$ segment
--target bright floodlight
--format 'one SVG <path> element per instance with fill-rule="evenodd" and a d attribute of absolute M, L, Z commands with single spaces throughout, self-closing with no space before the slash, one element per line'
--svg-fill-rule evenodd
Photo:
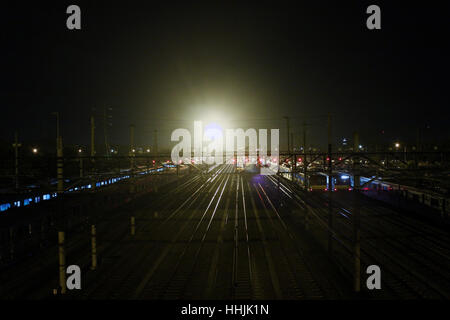
<path fill-rule="evenodd" d="M 194 116 L 195 119 L 201 121 L 207 128 L 209 124 L 210 125 L 224 129 L 227 128 L 232 128 L 230 121 L 230 114 L 229 107 L 225 104 L 218 102 L 206 102 L 202 104 L 190 107 L 190 117 Z"/>

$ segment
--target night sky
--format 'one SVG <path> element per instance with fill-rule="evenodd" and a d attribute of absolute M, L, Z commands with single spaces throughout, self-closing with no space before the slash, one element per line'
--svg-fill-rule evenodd
<path fill-rule="evenodd" d="M 192 126 L 192 121 L 210 113 L 225 117 L 236 127 L 284 128 L 283 116 L 291 116 L 295 134 L 301 132 L 300 124 L 306 119 L 312 144 L 326 143 L 326 116 L 329 111 L 334 116 L 333 130 L 336 142 L 358 130 L 363 144 L 378 138 L 387 142 L 396 139 L 415 141 L 418 128 L 429 126 L 429 138 L 450 139 L 447 112 L 449 105 L 449 12 L 441 0 L 422 2 L 420 6 L 408 1 L 346 1 L 347 6 L 338 1 L 264 2 L 225 2 L 220 3 L 131 1 L 35 1 L 31 4 L 3 4 L 1 10 L 1 77 L 0 98 L 2 123 L 0 137 L 4 141 L 12 141 L 15 128 L 19 131 L 22 140 L 54 138 L 55 132 L 53 111 L 60 111 L 65 143 L 89 144 L 89 117 L 93 108 L 112 107 L 111 144 L 128 143 L 128 124 L 136 124 L 136 139 L 138 144 L 151 144 L 153 129 L 159 129 L 161 147 L 169 143 L 171 129 Z M 71 4 L 80 5 L 82 13 L 82 31 L 71 31 L 66 28 L 66 7 Z M 366 28 L 366 9 L 369 4 L 379 4 L 382 15 L 382 30 L 371 31 Z"/>

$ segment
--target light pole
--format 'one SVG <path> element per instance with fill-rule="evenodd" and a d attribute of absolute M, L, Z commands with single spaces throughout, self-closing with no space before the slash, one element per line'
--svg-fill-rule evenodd
<path fill-rule="evenodd" d="M 134 138 L 135 127 L 132 123 L 129 128 L 130 128 L 130 150 L 129 154 L 130 158 L 130 166 L 133 173 L 134 170 L 134 166 L 135 164 L 134 159 L 135 155 Z"/>
<path fill-rule="evenodd" d="M 62 138 L 60 134 L 59 116 L 59 112 L 55 112 L 52 114 L 56 115 L 56 125 L 57 141 L 56 139 L 57 145 L 57 181 L 58 179 L 57 188 L 57 192 L 60 196 L 63 193 L 64 189 L 63 168 L 63 153 Z"/>
<path fill-rule="evenodd" d="M 353 168 L 354 182 L 353 191 L 354 211 L 352 215 L 353 233 L 353 247 L 354 265 L 354 292 L 360 292 L 361 276 L 360 243 L 360 204 L 359 200 L 360 180 L 360 157 L 357 155 L 360 151 L 359 144 L 359 135 L 356 131 L 354 134 L 354 144 L 353 149 L 355 150 L 356 154 L 353 159 Z"/>
<path fill-rule="evenodd" d="M 327 185 L 328 191 L 328 225 L 329 229 L 328 240 L 328 252 L 331 257 L 333 253 L 333 248 L 332 244 L 333 238 L 332 231 L 333 233 L 333 220 L 332 201 L 333 183 L 332 160 L 332 118 L 330 112 L 328 115 L 328 152 L 327 156 L 328 186 Z"/>
<path fill-rule="evenodd" d="M 288 151 L 288 155 L 290 152 L 290 118 L 287 116 L 282 117 L 286 120 L 287 132 L 287 141 Z"/>
<path fill-rule="evenodd" d="M 19 189 L 19 174 L 18 157 L 18 148 L 22 146 L 18 141 L 18 134 L 16 130 L 15 132 L 15 139 L 13 145 L 15 152 L 15 186 L 16 190 Z"/>
<path fill-rule="evenodd" d="M 91 139 L 91 148 L 90 152 L 91 162 L 94 162 L 95 150 L 95 119 L 94 115 L 91 115 L 90 121 Z"/>
<path fill-rule="evenodd" d="M 83 178 L 83 152 L 82 148 L 80 148 L 78 149 L 79 159 L 79 164 L 80 168 L 79 166 L 80 171 L 79 174 L 80 174 L 80 178 Z"/>

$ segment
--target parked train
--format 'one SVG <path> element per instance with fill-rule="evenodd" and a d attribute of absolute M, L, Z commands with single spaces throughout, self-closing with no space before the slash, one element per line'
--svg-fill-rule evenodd
<path fill-rule="evenodd" d="M 432 191 L 419 189 L 420 188 L 413 187 L 385 181 L 374 180 L 370 182 L 370 179 L 365 177 L 361 177 L 361 182 L 364 191 L 390 192 L 399 196 L 406 200 L 410 200 L 413 204 L 415 202 L 434 209 L 438 211 L 443 215 L 450 213 L 450 199 L 444 195 Z"/>
<path fill-rule="evenodd" d="M 369 177 L 360 177 L 360 181 L 361 191 L 371 197 L 384 201 L 383 197 L 377 197 L 378 194 L 386 193 L 393 196 L 399 196 L 405 200 L 409 200 L 410 204 L 415 202 L 438 211 L 443 216 L 447 216 L 450 212 L 450 198 L 444 195 L 429 190 L 425 190 L 413 187 L 387 181 L 373 180 Z M 307 190 L 313 192 L 328 191 L 328 175 L 322 172 L 308 173 Z M 354 187 L 354 179 L 352 175 L 344 172 L 335 172 L 332 179 L 332 185 L 333 191 L 352 191 Z M 290 180 L 292 179 L 296 182 L 303 186 L 305 185 L 304 173 L 296 173 L 292 176 L 291 172 L 283 172 L 283 176 Z M 370 191 L 376 191 L 375 193 Z"/>
<path fill-rule="evenodd" d="M 328 191 L 329 180 L 329 176 L 325 173 L 319 172 L 308 174 L 307 185 L 306 187 L 308 191 Z M 340 191 L 344 190 L 347 191 L 351 191 L 352 189 L 350 176 L 346 174 L 333 175 L 331 183 L 332 191 Z M 294 180 L 303 186 L 305 186 L 305 179 L 303 173 L 294 173 Z M 284 175 L 290 179 L 290 173 L 287 173 Z"/>

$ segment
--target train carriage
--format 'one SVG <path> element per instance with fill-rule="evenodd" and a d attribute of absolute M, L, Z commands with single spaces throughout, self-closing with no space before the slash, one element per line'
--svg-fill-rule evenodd
<path fill-rule="evenodd" d="M 308 190 L 311 191 L 325 191 L 327 190 L 327 186 L 328 178 L 326 174 L 320 173 L 314 173 L 316 174 L 311 174 L 308 178 Z"/>
<path fill-rule="evenodd" d="M 340 174 L 333 177 L 333 185 L 334 191 L 338 191 L 343 190 L 348 191 L 352 190 L 351 181 L 350 176 L 346 174 Z"/>

